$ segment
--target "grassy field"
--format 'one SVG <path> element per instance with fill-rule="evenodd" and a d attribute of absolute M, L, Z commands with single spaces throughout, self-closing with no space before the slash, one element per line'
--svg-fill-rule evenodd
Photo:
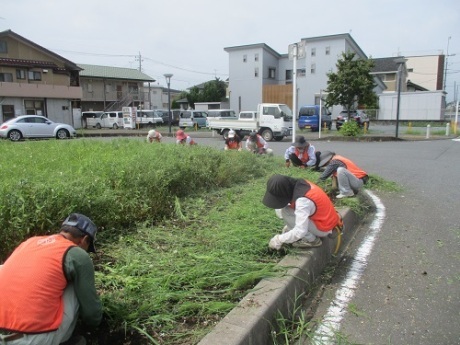
<path fill-rule="evenodd" d="M 275 265 L 290 249 L 278 253 L 268 250 L 268 240 L 282 228 L 282 222 L 261 201 L 268 177 L 275 172 L 316 181 L 320 173 L 298 169 L 286 169 L 282 158 L 256 156 L 247 152 L 229 152 L 203 147 L 186 147 L 164 144 L 154 145 L 127 139 L 119 139 L 111 141 L 82 140 L 54 141 L 0 142 L 2 155 L 0 181 L 0 241 L 5 244 L 0 249 L 0 264 L 21 241 L 30 236 L 57 232 L 63 219 L 71 212 L 81 212 L 92 218 L 99 228 L 97 246 L 98 252 L 94 257 L 97 287 L 103 301 L 106 322 L 97 330 L 86 334 L 89 344 L 196 344 L 261 278 L 284 274 L 275 270 Z M 360 211 L 356 199 L 337 201 L 346 205 Z M 369 185 L 375 189 L 384 182 L 373 176 Z"/>

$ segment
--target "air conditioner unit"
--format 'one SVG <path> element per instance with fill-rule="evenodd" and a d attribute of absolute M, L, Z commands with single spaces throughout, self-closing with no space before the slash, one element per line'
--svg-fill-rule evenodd
<path fill-rule="evenodd" d="M 43 73 L 48 73 L 48 70 L 47 69 L 43 69 Z"/>

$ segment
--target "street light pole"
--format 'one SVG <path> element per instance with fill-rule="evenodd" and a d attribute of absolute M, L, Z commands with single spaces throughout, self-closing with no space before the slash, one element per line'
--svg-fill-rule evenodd
<path fill-rule="evenodd" d="M 396 128 L 395 137 L 398 138 L 399 123 L 400 111 L 400 106 L 401 90 L 402 78 L 403 66 L 407 60 L 407 59 L 401 57 L 394 60 L 397 65 L 398 63 L 398 75 L 397 96 L 397 103 L 396 124 Z"/>
<path fill-rule="evenodd" d="M 168 88 L 168 113 L 169 131 L 169 137 L 172 137 L 172 132 L 171 128 L 172 120 L 171 108 L 170 91 L 170 81 L 173 74 L 168 73 L 163 75 L 166 79 Z"/>

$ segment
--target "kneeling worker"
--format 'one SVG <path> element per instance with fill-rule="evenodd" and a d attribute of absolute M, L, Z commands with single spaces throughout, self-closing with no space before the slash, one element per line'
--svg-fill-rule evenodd
<path fill-rule="evenodd" d="M 340 217 L 326 193 L 318 186 L 307 180 L 281 175 L 274 175 L 268 180 L 267 185 L 266 192 L 263 199 L 263 204 L 268 207 L 275 209 L 278 217 L 283 219 L 285 224 L 282 234 L 276 235 L 269 241 L 269 247 L 273 249 L 279 250 L 283 244 L 292 244 L 293 247 L 304 248 L 312 248 L 321 246 L 322 242 L 320 238 L 331 234 L 333 229 L 337 226 L 341 227 L 342 222 Z"/>
<path fill-rule="evenodd" d="M 353 197 L 362 187 L 368 180 L 368 174 L 349 159 L 329 151 L 321 152 L 319 166 L 319 168 L 326 167 L 324 171 L 319 178 L 321 180 L 325 180 L 330 176 L 337 181 L 338 188 L 340 193 L 335 197 L 339 199 L 349 197 Z"/>
<path fill-rule="evenodd" d="M 0 343 L 10 345 L 69 344 L 86 344 L 85 338 L 72 335 L 79 315 L 84 323 L 92 328 L 98 326 L 102 319 L 102 306 L 95 287 L 94 267 L 91 259 L 87 252 L 93 252 L 97 229 L 94 223 L 86 216 L 73 212 L 63 221 L 59 234 L 47 236 L 36 236 L 30 238 L 18 246 L 0 268 Z"/>

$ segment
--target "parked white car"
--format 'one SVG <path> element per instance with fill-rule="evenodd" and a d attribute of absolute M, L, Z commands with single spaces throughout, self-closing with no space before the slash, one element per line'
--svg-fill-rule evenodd
<path fill-rule="evenodd" d="M 49 138 L 64 139 L 74 137 L 76 136 L 76 130 L 71 126 L 67 124 L 59 123 L 54 122 L 43 116 L 35 115 L 22 115 L 9 120 L 0 125 L 0 138 L 8 138 L 12 141 L 18 141 L 27 138 Z"/>
<path fill-rule="evenodd" d="M 99 113 L 95 113 L 93 117 L 86 117 L 86 123 L 87 127 L 94 127 L 98 129 L 105 128 L 110 128 L 117 129 L 123 126 L 123 111 L 109 111 L 107 112 Z"/>

